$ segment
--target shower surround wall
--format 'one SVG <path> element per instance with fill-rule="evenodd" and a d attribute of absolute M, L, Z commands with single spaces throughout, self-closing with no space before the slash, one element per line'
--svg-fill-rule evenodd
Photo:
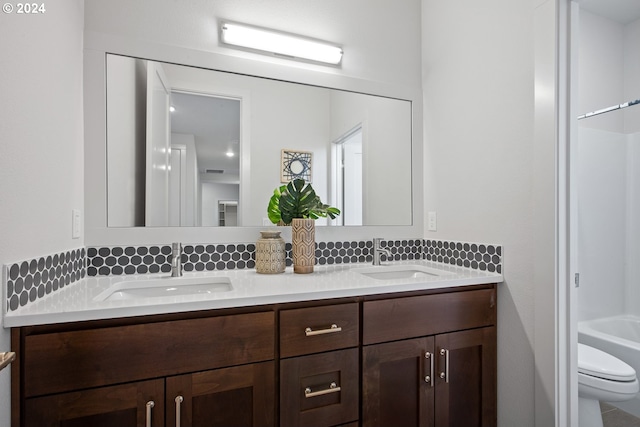
<path fill-rule="evenodd" d="M 627 262 L 626 271 L 627 275 L 626 286 L 626 297 L 627 311 L 637 316 L 640 316 L 640 220 L 640 130 L 628 136 L 628 151 L 627 166 L 628 182 L 627 186 L 628 192 L 628 206 L 626 258 Z M 635 118 L 634 121 L 640 128 L 640 118 Z"/>
<path fill-rule="evenodd" d="M 624 134 L 581 127 L 579 131 L 579 159 L 578 174 L 579 190 L 578 210 L 580 287 L 579 292 L 579 314 L 580 320 L 611 316 L 625 312 L 625 286 L 627 274 L 625 267 L 628 241 L 627 236 L 628 203 L 627 190 L 628 175 L 626 162 L 628 142 Z"/>
<path fill-rule="evenodd" d="M 637 278 L 640 273 L 640 225 L 637 220 L 640 216 L 640 106 L 634 106 L 579 121 L 578 154 L 578 203 L 580 288 L 579 293 L 579 321 L 625 313 L 640 315 L 640 288 Z M 623 24 L 580 10 L 579 115 L 640 98 L 640 21 Z"/>

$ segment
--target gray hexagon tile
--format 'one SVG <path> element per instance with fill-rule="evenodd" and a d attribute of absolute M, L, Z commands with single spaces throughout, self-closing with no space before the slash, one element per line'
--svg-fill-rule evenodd
<path fill-rule="evenodd" d="M 5 273 L 6 304 L 7 312 L 15 310 L 85 277 L 86 273 L 86 256 L 85 247 L 69 251 L 7 265 Z"/>
<path fill-rule="evenodd" d="M 85 277 L 93 276 L 124 275 L 171 272 L 171 246 L 167 245 L 138 246 L 87 247 L 16 263 L 5 266 L 6 311 L 13 311 Z M 498 245 L 427 239 L 384 240 L 381 246 L 390 250 L 391 256 L 382 256 L 382 261 L 426 260 L 502 274 L 502 247 Z M 236 243 L 232 244 L 187 244 L 183 246 L 182 261 L 184 271 L 205 271 L 255 268 L 255 243 Z M 360 241 L 344 241 L 316 242 L 316 265 L 326 265 L 372 262 L 372 240 Z M 292 266 L 291 243 L 286 243 L 286 266 Z"/>
<path fill-rule="evenodd" d="M 502 246 L 490 244 L 470 243 L 436 240 L 425 240 L 424 253 L 425 259 L 432 261 L 490 272 L 502 273 Z"/>

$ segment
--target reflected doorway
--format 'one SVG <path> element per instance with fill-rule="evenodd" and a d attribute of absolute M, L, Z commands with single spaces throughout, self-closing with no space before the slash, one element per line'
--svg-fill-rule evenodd
<path fill-rule="evenodd" d="M 171 120 L 171 143 L 172 153 L 180 147 L 186 147 L 182 168 L 172 165 L 172 174 L 179 183 L 181 174 L 186 183 L 182 188 L 185 192 L 181 193 L 176 190 L 174 204 L 184 205 L 181 213 L 176 207 L 176 215 L 180 212 L 179 221 L 174 221 L 169 225 L 194 226 L 239 226 L 238 221 L 226 221 L 219 208 L 218 200 L 235 201 L 235 209 L 239 210 L 241 144 L 240 123 L 241 99 L 228 96 L 173 90 L 171 94 L 172 107 Z"/>
<path fill-rule="evenodd" d="M 336 140 L 333 145 L 334 172 L 335 174 L 334 198 L 333 196 L 334 203 L 341 211 L 340 219 L 341 225 L 352 226 L 359 226 L 363 225 L 363 186 L 362 171 L 363 159 L 362 126 L 360 124 Z"/>

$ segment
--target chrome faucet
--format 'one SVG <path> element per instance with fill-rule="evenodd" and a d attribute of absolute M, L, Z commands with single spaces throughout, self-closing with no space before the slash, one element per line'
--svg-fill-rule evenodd
<path fill-rule="evenodd" d="M 182 276 L 182 263 L 181 259 L 182 255 L 182 247 L 181 243 L 172 243 L 172 248 L 171 271 L 171 277 L 178 277 Z"/>
<path fill-rule="evenodd" d="M 377 266 L 381 265 L 381 255 L 384 254 L 387 258 L 391 258 L 392 254 L 390 250 L 386 248 L 381 247 L 382 238 L 373 238 L 373 266 Z"/>

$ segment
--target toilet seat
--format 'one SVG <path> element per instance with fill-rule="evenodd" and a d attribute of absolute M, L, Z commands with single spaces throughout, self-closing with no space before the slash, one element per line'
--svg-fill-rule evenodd
<path fill-rule="evenodd" d="M 614 381 L 591 376 L 586 374 L 578 373 L 578 377 L 579 395 L 597 397 L 602 400 L 609 401 L 622 401 L 631 398 L 637 394 L 640 389 L 640 384 L 637 379 L 630 381 Z"/>
<path fill-rule="evenodd" d="M 578 346 L 578 372 L 587 376 L 617 382 L 633 382 L 636 378 L 636 373 L 634 369 L 626 363 L 619 359 L 607 353 L 595 348 L 579 343 Z"/>

